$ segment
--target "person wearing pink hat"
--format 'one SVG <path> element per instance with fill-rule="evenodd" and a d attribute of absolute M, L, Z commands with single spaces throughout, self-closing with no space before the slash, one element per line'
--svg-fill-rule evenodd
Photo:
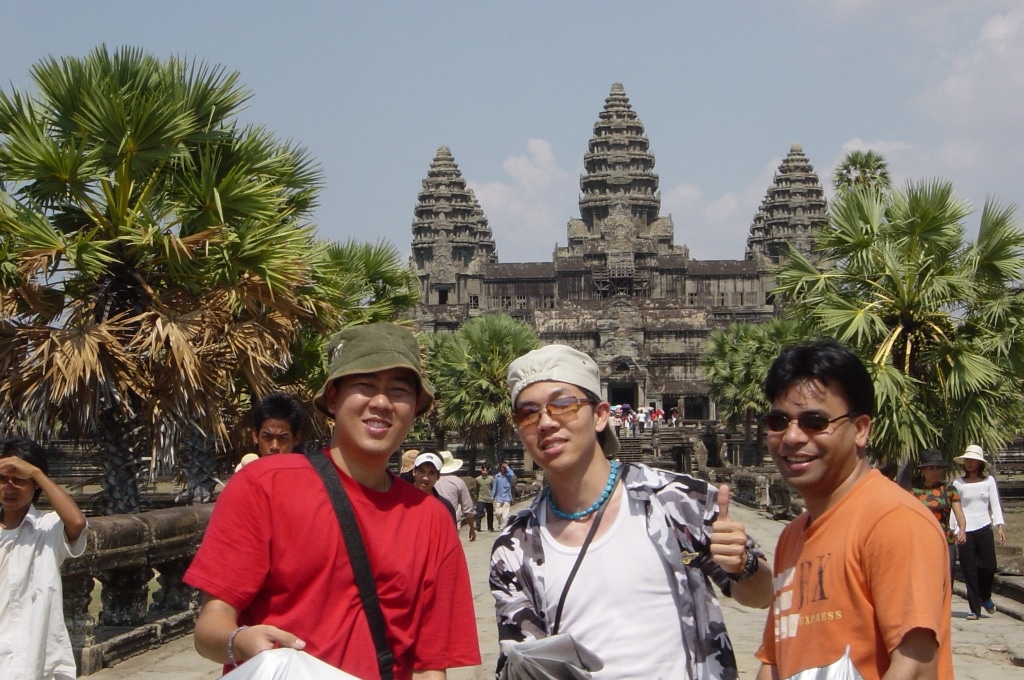
<path fill-rule="evenodd" d="M 990 616 L 997 610 L 991 599 L 992 587 L 997 566 L 992 525 L 996 526 L 1000 546 L 1005 543 L 1004 521 L 995 480 L 988 472 L 988 463 L 980 446 L 971 443 L 955 461 L 964 467 L 964 475 L 953 483 L 959 493 L 966 521 L 966 540 L 959 550 L 961 568 L 965 582 L 970 610 L 967 620 L 977 620 L 983 608 Z"/>

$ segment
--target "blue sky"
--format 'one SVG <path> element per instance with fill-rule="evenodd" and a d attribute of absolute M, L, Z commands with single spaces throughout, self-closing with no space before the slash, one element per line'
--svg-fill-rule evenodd
<path fill-rule="evenodd" d="M 83 55 L 98 44 L 139 46 L 157 56 L 184 55 L 237 70 L 254 96 L 243 116 L 307 147 L 323 166 L 326 183 L 314 221 L 322 238 L 389 241 L 407 256 L 416 197 L 438 146 L 448 146 L 490 220 L 501 262 L 546 261 L 566 239 L 566 221 L 578 216 L 579 174 L 594 124 L 613 83 L 620 81 L 647 130 L 660 179 L 663 213 L 673 214 L 676 244 L 686 244 L 697 259 L 742 259 L 750 222 L 790 144 L 799 142 L 827 187 L 835 165 L 848 150 L 872 148 L 886 156 L 895 182 L 924 177 L 949 178 L 960 196 L 977 207 L 967 226 L 974 232 L 986 196 L 1024 207 L 1024 6 L 1017 0 L 800 0 L 709 2 L 340 2 L 270 1 L 72 2 L 36 1 L 7 4 L 0 50 L 0 88 L 26 87 L 30 66 L 45 56 Z"/>

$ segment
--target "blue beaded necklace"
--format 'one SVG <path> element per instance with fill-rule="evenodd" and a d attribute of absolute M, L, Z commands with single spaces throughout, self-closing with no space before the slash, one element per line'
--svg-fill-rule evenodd
<path fill-rule="evenodd" d="M 598 510 L 607 501 L 611 494 L 617 480 L 619 467 L 619 462 L 616 460 L 612 460 L 609 477 L 602 494 L 598 500 L 593 503 L 590 507 L 582 511 L 570 513 L 564 512 L 557 507 L 551 494 L 550 487 L 547 491 L 547 500 L 554 514 L 561 519 L 565 520 L 574 521 L 584 519 Z"/>

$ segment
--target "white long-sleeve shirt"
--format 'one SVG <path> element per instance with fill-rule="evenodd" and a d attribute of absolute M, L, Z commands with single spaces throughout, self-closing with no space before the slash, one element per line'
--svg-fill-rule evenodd
<path fill-rule="evenodd" d="M 991 524 L 1002 525 L 1004 521 L 995 480 L 990 474 L 979 482 L 965 483 L 962 478 L 955 480 L 953 484 L 960 494 L 962 507 L 967 524 L 966 531 L 972 531 L 983 528 Z"/>
<path fill-rule="evenodd" d="M 66 558 L 80 556 L 86 548 L 88 529 L 84 530 L 74 543 L 69 544 L 65 536 L 63 523 L 55 512 L 42 512 L 32 506 L 18 528 L 0 531 L 0 565 L 0 588 L 4 590 L 0 609 L 0 678 L 41 678 L 63 680 L 75 680 L 76 671 L 71 644 L 64 620 L 60 567 Z"/>

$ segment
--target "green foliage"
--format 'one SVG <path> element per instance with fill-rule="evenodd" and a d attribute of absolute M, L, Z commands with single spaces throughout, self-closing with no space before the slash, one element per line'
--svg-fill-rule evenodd
<path fill-rule="evenodd" d="M 778 319 L 764 324 L 733 324 L 726 330 L 715 330 L 710 334 L 705 351 L 701 358 L 701 369 L 709 384 L 709 395 L 715 402 L 719 418 L 733 432 L 752 415 L 767 412 L 769 405 L 763 394 L 763 384 L 771 363 L 783 347 L 808 337 L 808 330 L 805 325 L 792 321 Z"/>
<path fill-rule="evenodd" d="M 784 344 L 815 336 L 834 337 L 859 352 L 874 380 L 877 404 L 868 453 L 885 464 L 915 460 L 923 448 L 939 447 L 950 459 L 972 442 L 996 452 L 1024 425 L 1024 405 L 1019 397 L 1024 376 L 1024 346 L 1020 330 L 1024 316 L 1024 293 L 1020 284 L 1024 267 L 1024 233 L 1015 222 L 1015 210 L 990 200 L 983 207 L 976 243 L 966 239 L 964 221 L 971 215 L 971 207 L 956 197 L 950 182 L 924 179 L 892 190 L 885 160 L 875 152 L 852 152 L 837 168 L 833 179 L 838 195 L 830 206 L 830 224 L 815 237 L 816 263 L 794 250 L 776 273 L 775 293 L 788 321 L 758 326 L 738 326 L 712 334 L 701 364 L 722 417 L 733 429 L 749 412 L 766 409 L 761 390 L 768 365 Z"/>
<path fill-rule="evenodd" d="M 1014 222 L 1014 211 L 989 200 L 982 212 L 978 241 L 972 244 L 966 237 L 964 223 L 971 208 L 956 197 L 949 182 L 934 180 L 908 183 L 903 189 L 884 192 L 869 184 L 841 193 L 831 208 L 831 223 L 815 242 L 832 268 L 820 271 L 798 254 L 778 272 L 776 293 L 784 300 L 791 318 L 808 319 L 819 332 L 845 342 L 861 354 L 873 374 L 877 395 L 877 412 L 871 440 L 871 455 L 882 461 L 914 460 L 922 449 L 937 445 L 950 457 L 972 442 L 991 450 L 1001 449 L 1010 433 L 1022 431 L 1022 409 L 1019 397 L 1024 353 L 1019 331 L 1024 315 L 1024 298 L 1019 285 L 1024 259 L 1024 234 Z"/>
<path fill-rule="evenodd" d="M 858 151 L 849 152 L 835 170 L 833 176 L 833 185 L 838 194 L 861 187 L 868 187 L 884 191 L 891 188 L 891 180 L 889 175 L 887 163 L 881 155 L 871 150 L 863 151 Z"/>
<path fill-rule="evenodd" d="M 456 432 L 467 445 L 484 444 L 498 448 L 506 443 L 515 429 L 507 385 L 508 366 L 515 359 L 541 344 L 534 330 L 526 324 L 504 314 L 491 314 L 468 321 L 454 334 L 434 334 L 426 337 L 428 369 L 430 377 L 437 391 L 437 422 L 444 430 Z"/>
<path fill-rule="evenodd" d="M 100 46 L 83 58 L 47 58 L 32 68 L 34 91 L 0 92 L 0 421 L 42 439 L 60 434 L 86 439 L 97 437 L 100 422 L 125 423 L 140 439 L 121 443 L 141 455 L 170 455 L 176 441 L 198 429 L 220 447 L 228 436 L 225 416 L 240 413 L 239 399 L 316 375 L 323 335 L 347 324 L 392 317 L 416 304 L 416 280 L 391 246 L 318 243 L 308 222 L 322 179 L 320 167 L 304 149 L 278 140 L 263 127 L 241 125 L 236 117 L 250 95 L 227 69 L 177 58 L 161 61 L 133 47 L 113 51 Z"/>

